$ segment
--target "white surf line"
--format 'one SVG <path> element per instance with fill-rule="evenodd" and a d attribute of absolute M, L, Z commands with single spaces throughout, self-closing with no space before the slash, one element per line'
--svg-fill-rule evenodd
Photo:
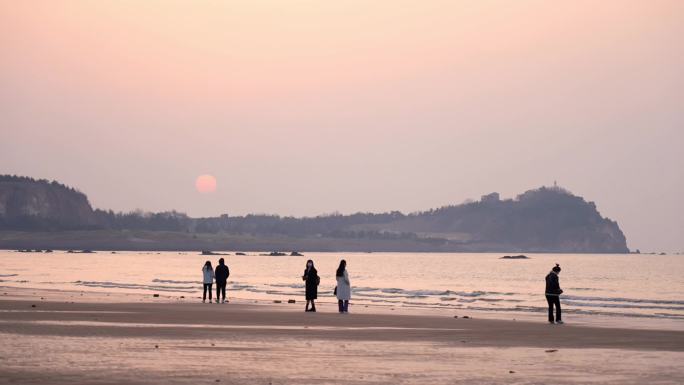
<path fill-rule="evenodd" d="M 0 320 L 0 323 L 8 324 L 19 323 L 23 325 L 28 324 L 50 325 L 61 326 L 103 326 L 124 327 L 147 328 L 201 328 L 224 329 L 283 330 L 384 330 L 408 330 L 443 331 L 460 331 L 466 329 L 458 328 L 434 328 L 412 327 L 357 327 L 335 326 L 297 326 L 275 325 L 227 325 L 205 324 L 169 324 L 147 323 L 110 322 L 90 321 L 60 321 L 40 320 L 30 321 L 24 320 L 20 321 L 6 320 Z"/>

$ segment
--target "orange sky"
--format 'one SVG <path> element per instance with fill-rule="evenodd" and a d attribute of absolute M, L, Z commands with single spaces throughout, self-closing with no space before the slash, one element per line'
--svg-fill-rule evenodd
<path fill-rule="evenodd" d="M 0 1 L 0 171 L 57 179 L 86 191 L 95 206 L 114 209 L 181 210 L 197 216 L 254 212 L 307 215 L 336 211 L 418 210 L 460 201 L 496 190 L 507 196 L 555 181 L 597 202 L 600 210 L 620 223 L 633 247 L 683 249 L 681 151 L 683 135 L 684 2 L 674 1 L 251 1 L 107 1 Z M 205 172 L 217 176 L 220 190 L 210 196 L 197 196 L 193 180 Z"/>

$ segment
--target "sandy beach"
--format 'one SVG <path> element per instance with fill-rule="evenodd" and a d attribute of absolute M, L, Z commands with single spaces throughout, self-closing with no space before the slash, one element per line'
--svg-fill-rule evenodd
<path fill-rule="evenodd" d="M 645 330 L 548 324 L 540 322 L 455 317 L 450 314 L 438 315 L 380 314 L 366 307 L 346 315 L 337 314 L 333 306 L 324 305 L 318 313 L 303 313 L 300 304 L 201 304 L 194 299 L 138 298 L 115 296 L 82 297 L 79 293 L 53 292 L 42 299 L 25 290 L 4 289 L 0 301 L 0 383 L 160 384 L 183 383 L 274 384 L 334 384 L 515 383 L 530 384 L 547 383 L 574 384 L 595 382 L 620 384 L 677 383 L 684 381 L 684 371 L 679 364 L 684 358 L 684 332 L 675 330 Z"/>
<path fill-rule="evenodd" d="M 684 141 L 684 0 L 517 1 L 237 1 L 7 0 L 0 9 L 0 385 L 172 385 L 176 384 L 341 385 L 684 385 L 684 183 L 681 152 Z"/>

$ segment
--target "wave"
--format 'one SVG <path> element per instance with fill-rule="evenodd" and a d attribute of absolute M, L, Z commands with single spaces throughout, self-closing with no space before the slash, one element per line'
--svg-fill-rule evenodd
<path fill-rule="evenodd" d="M 635 309 L 644 309 L 667 310 L 673 310 L 684 311 L 684 306 L 667 306 L 649 305 L 645 305 L 625 303 L 603 303 L 585 302 L 569 300 L 563 300 L 563 303 L 567 305 L 582 307 L 614 308 Z"/>
<path fill-rule="evenodd" d="M 0 274 L 0 277 L 11 277 L 18 276 L 18 274 Z"/>
<path fill-rule="evenodd" d="M 441 290 L 411 290 L 396 288 L 383 288 L 361 287 L 351 289 L 353 293 L 358 296 L 396 298 L 427 298 L 432 297 L 444 300 L 452 300 L 447 298 L 453 298 L 458 301 L 458 297 L 473 298 L 477 298 L 481 299 L 487 296 L 513 296 L 517 293 L 507 292 L 483 291 L 475 291 L 469 292 L 463 291 Z"/>
<path fill-rule="evenodd" d="M 436 305 L 439 301 L 470 303 L 480 300 L 487 302 L 520 302 L 520 300 L 510 298 L 506 299 L 498 298 L 486 298 L 492 296 L 513 296 L 517 293 L 488 291 L 476 291 L 428 290 L 424 289 L 412 290 L 397 288 L 359 287 L 353 287 L 352 291 L 354 296 L 366 300 L 375 300 L 372 302 L 394 299 L 434 299 Z M 104 282 L 87 282 L 76 281 L 79 285 L 95 287 L 118 288 L 153 290 L 180 291 L 195 291 L 194 289 L 201 287 L 201 281 L 194 281 L 163 279 L 153 279 L 152 282 L 159 285 L 145 285 L 126 283 Z M 241 282 L 234 282 L 229 286 L 229 290 L 242 291 L 270 295 L 299 295 L 306 286 L 302 283 L 275 283 L 259 285 L 252 285 Z M 319 287 L 319 297 L 332 297 L 333 287 Z"/>
<path fill-rule="evenodd" d="M 583 296 L 563 295 L 562 298 L 568 300 L 586 301 L 609 302 L 637 303 L 654 304 L 677 305 L 684 305 L 684 300 L 669 300 L 647 299 L 635 299 L 631 298 L 611 297 L 595 297 Z"/>
<path fill-rule="evenodd" d="M 193 284 L 200 285 L 203 283 L 200 281 L 184 281 L 170 280 L 154 279 L 151 281 L 157 283 L 176 284 Z"/>
<path fill-rule="evenodd" d="M 289 288 L 304 289 L 306 285 L 302 284 L 269 284 L 268 286 L 274 287 L 285 288 Z"/>
<path fill-rule="evenodd" d="M 252 288 L 255 286 L 244 284 L 240 284 L 234 283 L 236 284 L 233 284 L 229 287 L 233 290 L 246 290 L 250 288 Z"/>
<path fill-rule="evenodd" d="M 165 279 L 153 279 L 152 282 L 154 283 L 165 284 L 163 285 L 149 285 L 149 287 L 161 287 L 169 289 L 174 288 L 188 289 L 193 288 L 202 288 L 203 282 L 198 280 L 198 281 L 177 280 Z M 234 282 L 228 285 L 228 290 L 233 290 L 237 291 L 244 290 L 249 290 L 255 288 L 253 285 L 246 284 L 239 282 Z M 127 285 L 134 285 L 132 284 L 124 284 Z M 192 286 L 186 286 L 188 285 L 194 285 Z"/>
<path fill-rule="evenodd" d="M 524 312 L 545 313 L 547 309 L 543 295 L 537 295 L 533 293 L 477 290 L 470 291 L 415 289 L 405 289 L 394 287 L 374 287 L 361 286 L 352 288 L 352 295 L 359 304 L 373 304 L 377 305 L 450 309 L 464 309 L 503 312 Z M 562 295 L 561 300 L 565 306 L 564 311 L 570 314 L 680 319 L 684 319 L 684 300 L 680 300 L 572 295 Z M 77 281 L 72 283 L 82 286 L 121 289 L 152 291 L 194 293 L 201 292 L 201 281 L 162 279 L 157 278 L 146 284 L 100 281 Z M 305 284 L 296 282 L 252 283 L 235 281 L 229 284 L 228 290 L 235 292 L 254 293 L 248 297 L 256 296 L 261 297 L 303 296 Z M 319 286 L 319 298 L 333 298 L 333 286 Z M 570 289 L 577 291 L 601 291 L 587 287 Z"/>
<path fill-rule="evenodd" d="M 103 281 L 75 281 L 73 283 L 79 286 L 107 288 L 122 289 L 131 289 L 155 291 L 180 292 L 192 293 L 200 290 L 195 286 L 179 286 L 157 285 L 150 285 L 126 283 Z"/>
<path fill-rule="evenodd" d="M 615 312 L 599 310 L 592 310 L 572 308 L 564 308 L 563 312 L 567 314 L 594 315 L 617 317 L 646 318 L 673 319 L 684 320 L 684 314 L 664 313 L 645 313 L 623 312 Z M 547 312 L 547 307 L 523 306 L 518 306 L 511 308 L 497 308 L 485 307 L 469 306 L 467 310 L 484 311 L 507 312 L 519 312 L 542 313 L 542 314 Z"/>

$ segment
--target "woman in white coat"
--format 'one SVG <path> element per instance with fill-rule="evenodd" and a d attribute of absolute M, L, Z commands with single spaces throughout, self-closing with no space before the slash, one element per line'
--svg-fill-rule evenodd
<path fill-rule="evenodd" d="M 348 313 L 348 308 L 349 302 L 351 295 L 351 287 L 349 278 L 348 274 L 346 270 L 346 260 L 341 260 L 338 268 L 336 272 L 337 287 L 336 288 L 336 294 L 338 301 L 338 307 L 340 313 Z"/>
<path fill-rule="evenodd" d="M 210 261 L 206 261 L 202 269 L 203 275 L 203 304 L 206 300 L 207 295 L 207 291 L 209 295 L 209 303 L 211 303 L 212 297 L 212 286 L 214 279 L 215 274 Z"/>

